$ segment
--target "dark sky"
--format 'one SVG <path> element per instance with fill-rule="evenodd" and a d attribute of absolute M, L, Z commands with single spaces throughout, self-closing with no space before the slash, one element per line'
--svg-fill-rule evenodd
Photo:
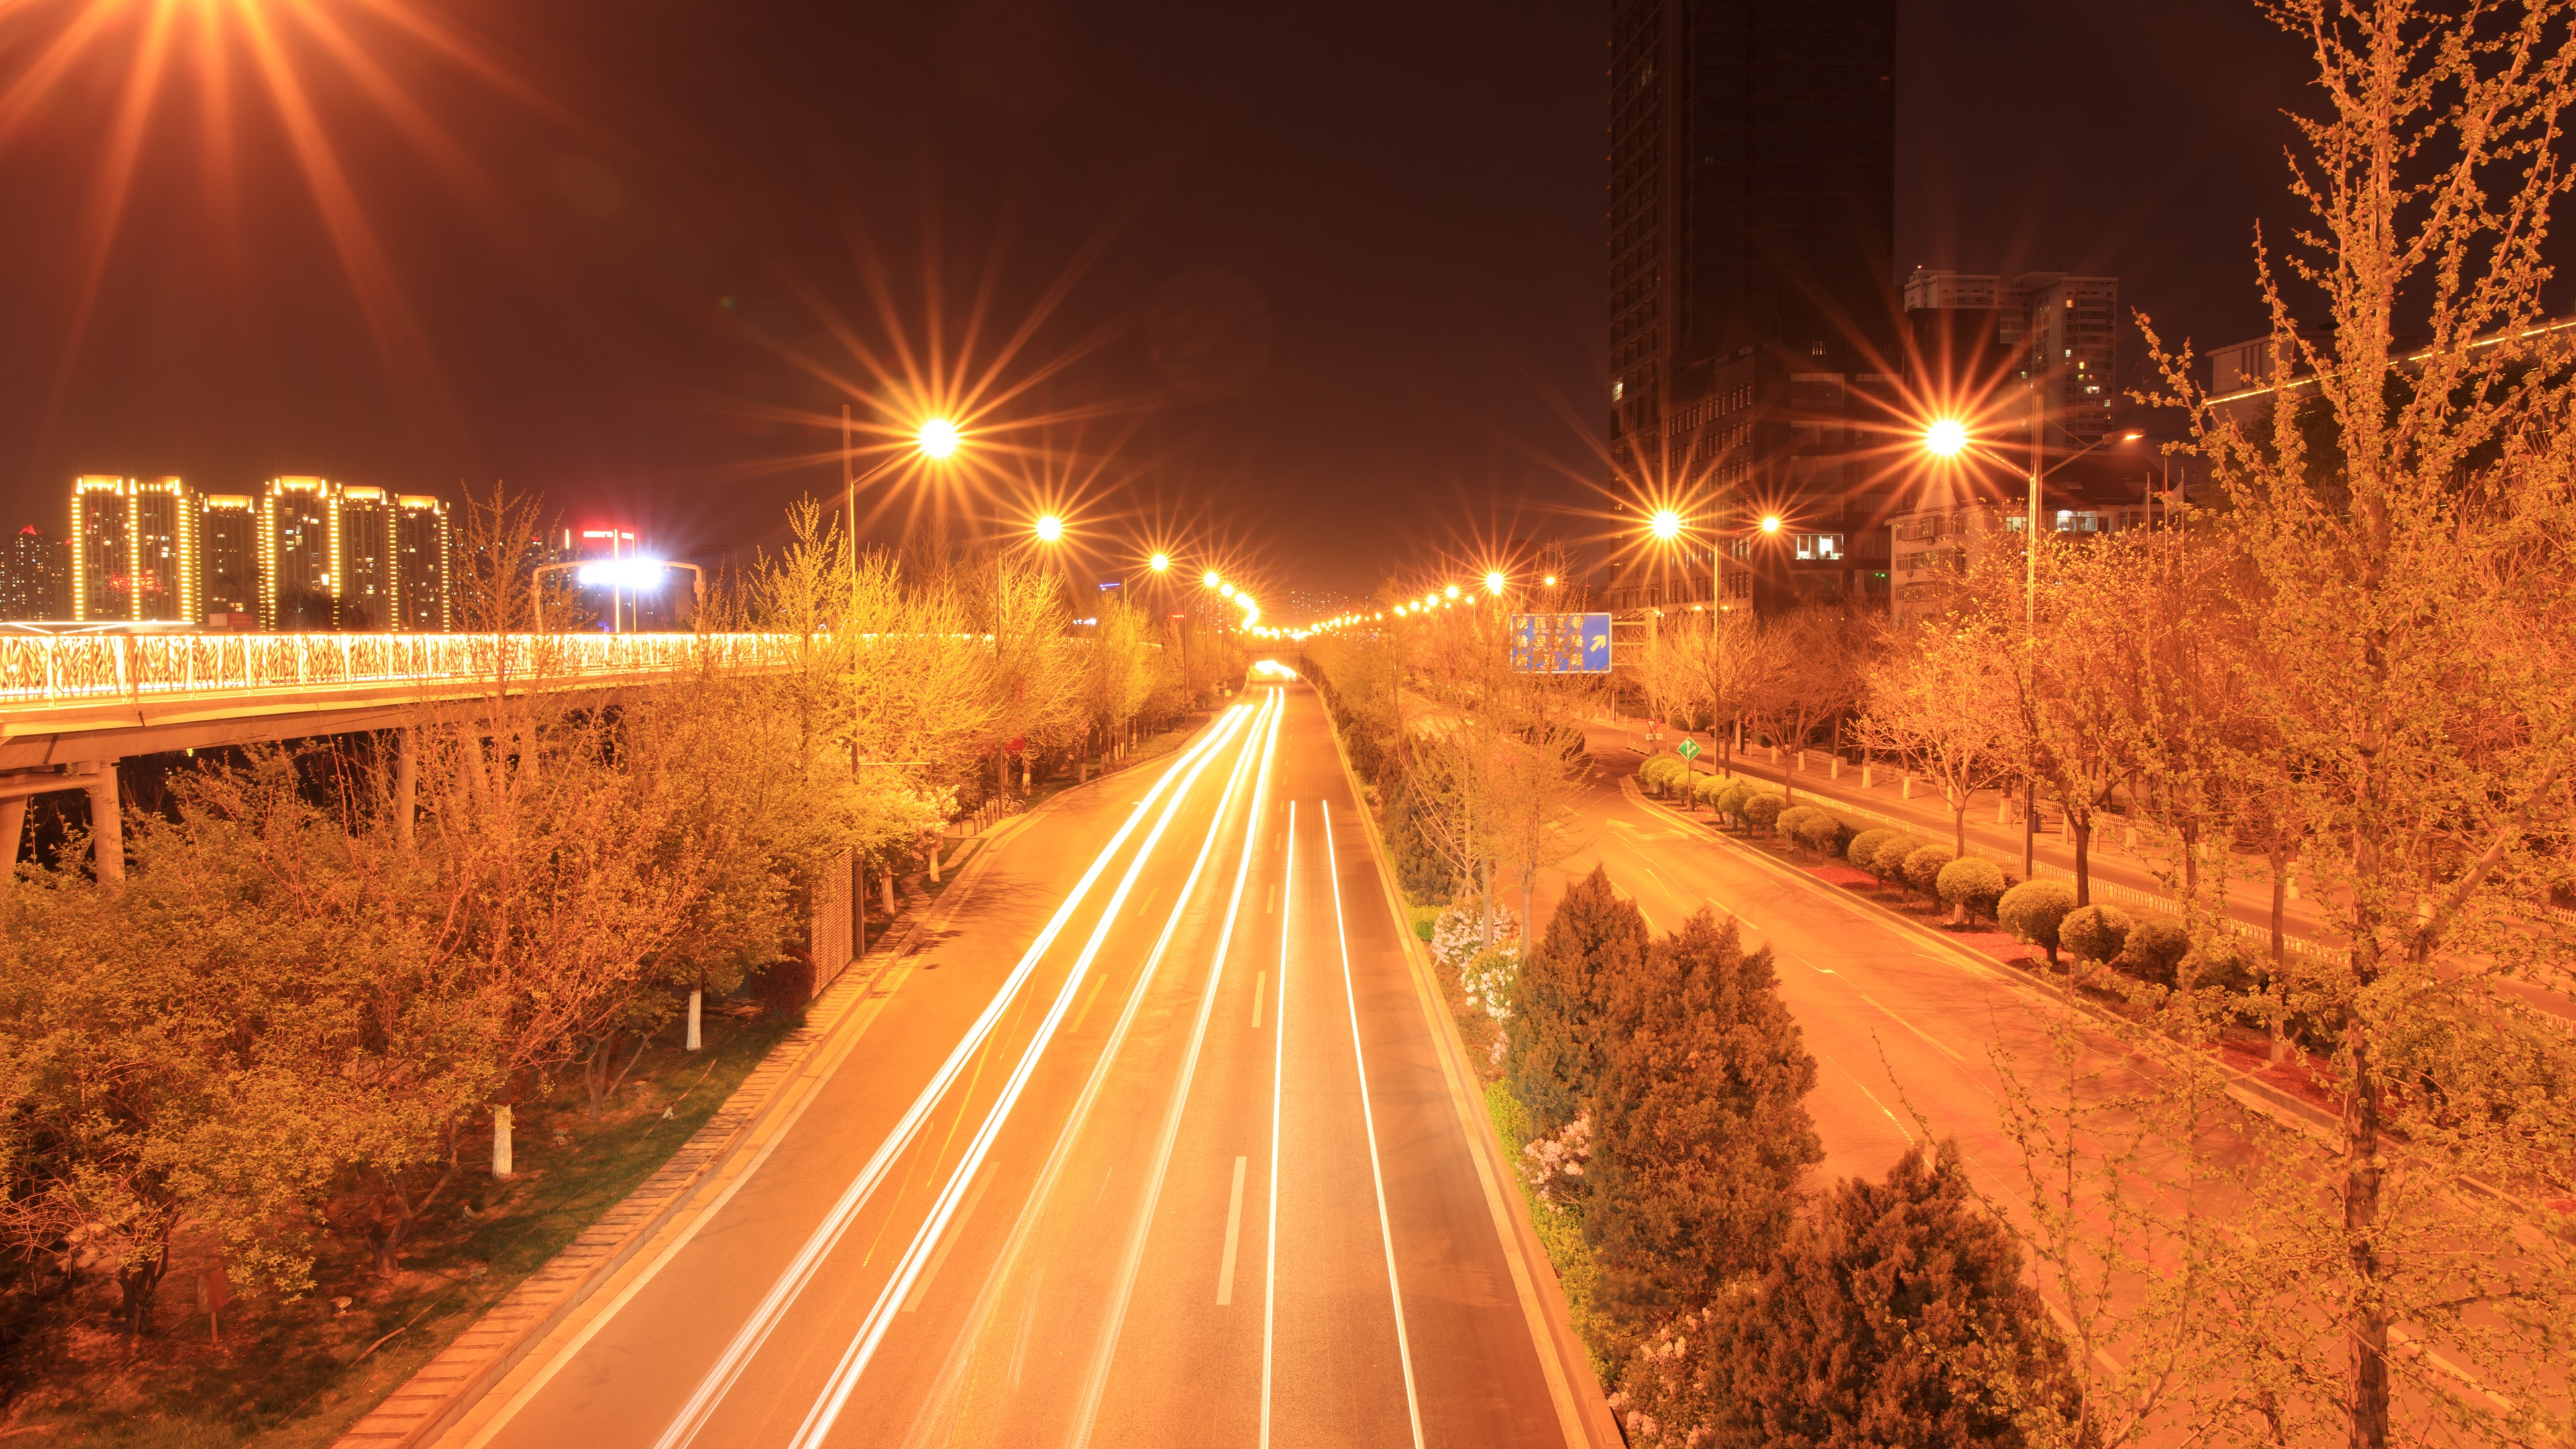
<path fill-rule="evenodd" d="M 992 464 L 936 495 L 989 520 L 1062 496 L 1105 568 L 1147 533 L 1285 581 L 1366 587 L 1387 567 L 1480 538 L 1591 528 L 1550 510 L 1588 507 L 1603 402 L 1604 5 L 1071 3 L 456 3 L 305 7 L 337 31 L 279 9 L 187 6 L 151 87 L 153 41 L 129 19 L 83 34 L 86 0 L 39 0 L 0 22 L 0 509 L 58 530 L 75 473 L 183 474 L 213 492 L 296 471 L 432 492 L 504 477 L 577 518 L 632 517 L 671 548 L 772 540 L 786 499 L 838 489 L 837 407 L 884 394 L 860 357 L 932 349 L 1019 390 L 993 410 Z M 2280 210 L 2279 107 L 2297 100 L 2297 54 L 2241 0 L 2168 0 L 2156 6 L 1905 3 L 1899 55 L 1899 266 L 2105 271 L 2124 277 L 2124 299 L 2212 342 L 2258 331 L 2246 252 L 2253 217 Z M 137 115 L 129 184 L 117 186 L 120 117 Z M 889 529 L 925 485 L 894 483 Z"/>

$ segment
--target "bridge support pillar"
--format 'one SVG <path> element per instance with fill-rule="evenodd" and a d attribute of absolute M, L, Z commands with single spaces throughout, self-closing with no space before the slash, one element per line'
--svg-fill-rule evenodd
<path fill-rule="evenodd" d="M 23 839 L 27 797 L 13 796 L 0 800 L 0 881 L 5 881 L 13 870 Z"/>
<path fill-rule="evenodd" d="M 124 864 L 121 807 L 116 761 L 105 761 L 98 764 L 96 773 L 88 778 L 85 784 L 92 832 L 94 875 L 103 884 L 120 884 L 124 877 Z"/>
<path fill-rule="evenodd" d="M 417 731 L 409 726 L 397 730 L 397 747 L 393 784 L 393 821 L 397 846 L 407 849 L 413 845 L 419 756 Z"/>

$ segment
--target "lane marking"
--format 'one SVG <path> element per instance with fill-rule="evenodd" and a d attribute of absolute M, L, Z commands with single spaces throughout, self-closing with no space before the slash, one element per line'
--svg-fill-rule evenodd
<path fill-rule="evenodd" d="M 1275 1325 L 1282 1104 L 1284 1092 L 1285 1032 L 1289 976 L 1288 934 L 1289 916 L 1282 914 L 1280 953 L 1283 980 L 1275 1015 L 1274 1075 L 1265 1237 L 1265 1283 L 1259 1445 L 1265 1449 L 1270 1445 L 1274 1376 Z M 1294 869 L 1295 801 L 1289 801 L 1286 868 L 1282 874 L 1293 896 Z"/>
<path fill-rule="evenodd" d="M 1377 1141 L 1343 915 L 1342 894 L 1327 802 L 1321 802 L 1337 933 L 1371 1168 L 1412 1434 L 1414 1449 L 1423 1449 L 1424 1436 L 1389 1214 Z"/>
<path fill-rule="evenodd" d="M 1257 972 L 1250 1027 L 1254 1030 L 1259 1030 L 1262 1022 L 1263 1000 L 1266 983 L 1266 971 Z"/>
<path fill-rule="evenodd" d="M 1106 974 L 1096 979 L 1091 989 L 1086 995 L 1080 1008 L 1067 1028 L 1068 1034 L 1078 1033 L 1092 1006 L 1098 999 L 1107 979 Z"/>
<path fill-rule="evenodd" d="M 1279 891 L 1278 886 L 1274 883 L 1267 888 L 1266 895 L 1265 914 L 1277 914 Z"/>
<path fill-rule="evenodd" d="M 984 1173 L 979 1176 L 973 1192 L 961 1211 L 950 1232 L 945 1235 L 927 1269 L 903 1303 L 902 1311 L 909 1314 L 917 1310 L 957 1242 L 963 1235 L 964 1225 L 972 1216 L 996 1174 Z"/>
<path fill-rule="evenodd" d="M 892 1323 L 892 1309 L 920 1273 L 929 1248 L 955 1213 L 967 1181 L 985 1160 L 1059 1028 L 1075 994 L 1097 958 L 1147 863 L 1196 781 L 1214 757 L 1202 754 L 1179 789 L 1167 800 L 1151 832 L 1129 864 L 1053 1002 L 932 1209 L 931 1215 L 916 1231 L 891 1280 L 885 1284 L 791 1443 L 792 1449 L 816 1449 L 828 1435 Z"/>
<path fill-rule="evenodd" d="M 1215 1301 L 1217 1306 L 1230 1306 L 1238 1258 L 1242 1206 L 1248 1163 L 1248 1156 L 1237 1155 L 1234 1162 L 1225 1237 Z"/>
<path fill-rule="evenodd" d="M 1107 868 L 1146 819 L 1152 802 L 1203 764 L 1251 718 L 1248 709 L 1230 708 L 1216 729 L 1177 757 L 1103 848 L 902 1117 L 820 1221 L 656 1441 L 656 1449 L 676 1449 L 690 1442 L 833 1250 L 964 1067 L 976 1053 Z"/>
<path fill-rule="evenodd" d="M 1217 947 L 1212 956 L 1188 1046 L 1166 1112 L 1144 1198 L 1131 1225 L 1116 1284 L 1103 1315 L 1103 1329 L 1095 1338 L 1092 1362 L 1087 1373 L 1071 1443 L 1073 1449 L 1086 1449 L 1093 1433 L 1159 1199 L 1173 1153 L 1248 886 L 1248 873 L 1258 843 L 1257 822 L 1263 817 L 1284 703 L 1270 712 L 1251 808 L 1247 813 L 1243 847 Z"/>

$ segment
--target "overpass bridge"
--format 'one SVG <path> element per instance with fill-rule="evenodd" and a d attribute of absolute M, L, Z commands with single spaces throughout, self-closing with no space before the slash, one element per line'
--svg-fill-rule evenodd
<path fill-rule="evenodd" d="M 122 875 L 122 846 L 115 764 L 126 756 L 400 726 L 421 706 L 512 693 L 588 689 L 660 679 L 709 661 L 726 668 L 781 668 L 800 644 L 795 635 L 752 633 L 701 634 L 75 633 L 0 635 L 0 839 L 13 862 L 23 835 L 26 801 L 38 794 L 79 789 L 88 795 L 101 876 Z"/>

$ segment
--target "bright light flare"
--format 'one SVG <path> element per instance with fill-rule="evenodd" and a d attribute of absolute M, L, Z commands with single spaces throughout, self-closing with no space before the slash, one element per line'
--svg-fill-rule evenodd
<path fill-rule="evenodd" d="M 614 587 L 628 589 L 648 589 L 659 585 L 667 572 L 667 566 L 659 560 L 642 557 L 629 557 L 582 564 L 575 572 L 580 585 L 591 587 Z"/>
<path fill-rule="evenodd" d="M 1065 530 L 1064 522 L 1055 515 L 1049 514 L 1038 517 L 1033 526 L 1033 532 L 1040 541 L 1048 543 L 1055 543 L 1063 537 Z"/>
<path fill-rule="evenodd" d="M 1158 574 L 1168 572 L 1172 562 L 1168 554 L 1157 552 L 1149 558 L 1149 569 Z"/>
<path fill-rule="evenodd" d="M 1485 576 L 1484 582 L 1487 590 L 1492 595 L 1499 596 L 1503 593 L 1507 582 L 1505 575 L 1499 571 L 1489 571 Z"/>
<path fill-rule="evenodd" d="M 962 441 L 960 432 L 955 422 L 943 417 L 934 417 L 924 421 L 918 428 L 915 439 L 917 448 L 923 455 L 935 460 L 945 460 L 956 453 Z"/>
<path fill-rule="evenodd" d="M 1664 542 L 1678 538 L 1684 522 L 1678 512 L 1669 508 L 1657 510 L 1652 516 L 1649 527 L 1653 537 Z"/>
<path fill-rule="evenodd" d="M 1543 577 L 1543 585 L 1546 587 L 1555 587 L 1558 581 L 1556 575 L 1550 574 Z"/>
<path fill-rule="evenodd" d="M 1929 453 L 1942 458 L 1955 458 L 1968 447 L 1970 439 L 1965 423 L 1955 418 L 1941 418 L 1933 421 L 1924 429 L 1923 446 Z"/>
<path fill-rule="evenodd" d="M 1776 515 L 1765 515 L 1760 522 L 1760 529 L 1767 534 L 1775 534 L 1780 531 L 1782 524 L 1781 518 Z"/>
<path fill-rule="evenodd" d="M 1453 600 L 1461 596 L 1461 588 L 1455 584 L 1449 584 L 1445 590 L 1445 596 Z"/>

